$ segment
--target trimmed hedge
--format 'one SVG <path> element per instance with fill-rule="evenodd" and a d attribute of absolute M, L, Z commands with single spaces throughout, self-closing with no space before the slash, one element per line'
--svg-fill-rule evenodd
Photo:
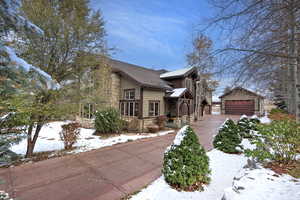
<path fill-rule="evenodd" d="M 116 109 L 112 108 L 109 108 L 104 110 L 96 112 L 95 115 L 95 125 L 96 133 L 119 133 L 123 128 L 125 123 L 124 122 L 121 118 L 119 113 Z"/>
<path fill-rule="evenodd" d="M 221 128 L 220 128 L 218 133 L 215 137 L 213 143 L 214 148 L 215 148 L 226 153 L 238 153 L 241 151 L 238 149 L 242 149 L 242 147 L 240 144 L 242 140 L 241 136 L 239 134 L 239 127 L 235 124 L 233 120 L 229 119 L 228 119 Z"/>
<path fill-rule="evenodd" d="M 181 131 L 183 131 L 183 138 L 180 144 L 174 144 L 165 152 L 164 156 L 164 160 L 162 172 L 163 172 L 166 182 L 173 187 L 179 190 L 183 190 L 187 191 L 198 190 L 202 188 L 202 183 L 209 183 L 210 179 L 209 174 L 210 174 L 209 163 L 209 159 L 203 147 L 199 143 L 198 139 L 192 128 L 188 127 L 184 127 Z M 179 134 L 181 134 L 179 130 Z"/>

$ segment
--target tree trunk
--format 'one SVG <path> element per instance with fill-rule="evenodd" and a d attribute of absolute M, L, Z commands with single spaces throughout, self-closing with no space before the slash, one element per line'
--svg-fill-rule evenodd
<path fill-rule="evenodd" d="M 40 131 L 43 125 L 42 124 L 38 124 L 35 131 L 34 136 L 32 139 L 32 134 L 33 126 L 35 125 L 30 125 L 28 130 L 27 141 L 27 149 L 26 153 L 25 158 L 29 158 L 33 156 L 33 153 L 36 142 Z"/>

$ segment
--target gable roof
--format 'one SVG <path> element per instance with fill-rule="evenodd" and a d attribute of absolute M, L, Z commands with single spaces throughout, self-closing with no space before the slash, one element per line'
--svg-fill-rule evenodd
<path fill-rule="evenodd" d="M 219 98 L 223 98 L 223 97 L 231 94 L 232 92 L 240 90 L 244 91 L 251 94 L 255 96 L 257 96 L 261 98 L 265 98 L 264 97 L 254 92 L 241 87 L 235 87 L 235 88 L 220 96 L 219 97 Z"/>
<path fill-rule="evenodd" d="M 110 60 L 108 61 L 112 68 L 112 72 L 117 72 L 128 77 L 142 86 L 147 87 L 161 89 L 171 89 L 171 88 L 168 83 L 160 78 L 160 73 L 159 71 L 150 69 L 135 65 L 116 60 L 112 59 L 108 59 Z"/>
<path fill-rule="evenodd" d="M 193 71 L 198 70 L 194 67 L 187 67 L 189 68 L 185 68 L 172 71 L 161 74 L 160 77 L 161 78 L 165 79 L 170 78 L 174 78 L 179 77 L 186 76 L 193 72 Z"/>

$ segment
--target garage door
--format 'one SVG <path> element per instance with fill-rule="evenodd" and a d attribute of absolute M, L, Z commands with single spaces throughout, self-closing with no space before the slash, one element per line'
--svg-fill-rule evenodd
<path fill-rule="evenodd" d="M 242 114 L 249 115 L 253 115 L 254 113 L 254 100 L 226 100 L 225 103 L 225 114 L 240 115 L 244 115 Z"/>

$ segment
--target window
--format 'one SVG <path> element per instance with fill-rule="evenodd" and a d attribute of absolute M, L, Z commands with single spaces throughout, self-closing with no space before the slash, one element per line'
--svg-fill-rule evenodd
<path fill-rule="evenodd" d="M 89 103 L 84 103 L 86 104 L 81 104 L 80 107 L 80 117 L 84 118 L 91 119 L 94 117 L 95 109 L 95 104 Z"/>
<path fill-rule="evenodd" d="M 124 99 L 129 100 L 134 100 L 135 98 L 135 89 L 127 89 L 125 90 L 124 91 Z"/>
<path fill-rule="evenodd" d="M 137 101 L 122 101 L 120 104 L 121 115 L 124 116 L 138 116 L 139 114 L 139 102 Z"/>
<path fill-rule="evenodd" d="M 160 106 L 160 102 L 158 101 L 149 101 L 149 116 L 159 116 Z"/>

